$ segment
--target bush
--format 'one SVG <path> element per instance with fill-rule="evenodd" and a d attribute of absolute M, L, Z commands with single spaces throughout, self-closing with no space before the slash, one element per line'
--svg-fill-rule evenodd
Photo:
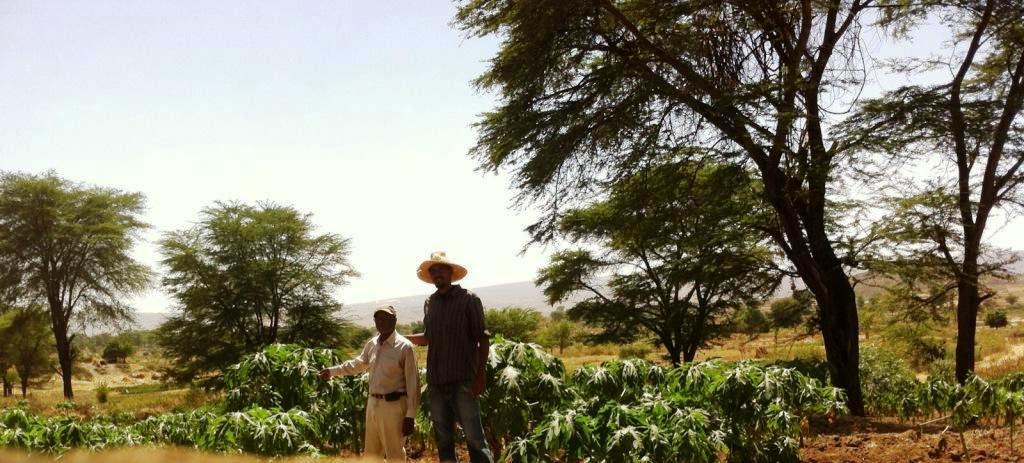
<path fill-rule="evenodd" d="M 752 335 L 760 333 L 766 333 L 770 331 L 771 325 L 765 313 L 757 307 L 752 306 L 748 306 L 739 313 L 737 324 L 737 331 L 745 334 Z"/>
<path fill-rule="evenodd" d="M 876 348 L 863 348 L 860 355 L 860 372 L 862 391 L 866 408 L 873 414 L 905 417 L 917 411 L 917 405 L 913 401 L 916 396 L 918 383 L 915 378 L 914 374 L 908 367 L 904 360 L 892 352 Z"/>
<path fill-rule="evenodd" d="M 1019 300 L 1019 296 L 1015 294 L 1007 294 L 1004 298 L 1005 302 L 1010 306 L 1015 306 Z"/>
<path fill-rule="evenodd" d="M 109 363 L 115 363 L 126 362 L 127 358 L 133 354 L 136 347 L 126 340 L 118 339 L 107 344 L 103 351 L 102 356 L 105 361 Z"/>
<path fill-rule="evenodd" d="M 999 328 L 1007 326 L 1009 323 L 1007 315 L 1005 311 L 997 310 L 988 313 L 985 318 L 985 323 L 987 327 L 994 328 Z"/>
<path fill-rule="evenodd" d="M 932 363 L 928 368 L 928 381 L 941 380 L 950 383 L 956 382 L 954 373 L 955 369 L 955 362 L 952 360 L 947 358 L 943 358 Z"/>
<path fill-rule="evenodd" d="M 945 358 L 946 351 L 945 344 L 940 340 L 921 337 L 909 341 L 907 347 L 911 365 L 918 370 L 927 368 L 935 362 Z"/>
<path fill-rule="evenodd" d="M 485 311 L 486 326 L 491 335 L 499 335 L 506 339 L 524 342 L 533 342 L 542 319 L 541 313 L 531 308 L 507 307 L 499 309 L 490 309 Z"/>
<path fill-rule="evenodd" d="M 101 383 L 96 386 L 95 391 L 97 402 L 103 404 L 107 403 L 109 394 L 109 388 L 106 383 Z"/>
<path fill-rule="evenodd" d="M 649 342 L 639 341 L 630 344 L 622 345 L 619 350 L 618 357 L 623 359 L 636 358 L 643 359 L 653 350 Z"/>

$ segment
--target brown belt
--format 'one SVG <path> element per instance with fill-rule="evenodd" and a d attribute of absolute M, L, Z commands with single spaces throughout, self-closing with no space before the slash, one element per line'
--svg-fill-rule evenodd
<path fill-rule="evenodd" d="M 399 400 L 401 397 L 406 396 L 406 391 L 397 391 L 385 394 L 370 394 L 371 397 L 381 400 L 384 400 L 390 402 Z"/>

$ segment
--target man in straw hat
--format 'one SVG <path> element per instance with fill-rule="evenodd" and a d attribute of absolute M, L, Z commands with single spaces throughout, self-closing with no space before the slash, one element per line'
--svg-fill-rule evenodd
<path fill-rule="evenodd" d="M 453 283 L 465 277 L 468 272 L 464 267 L 449 260 L 443 252 L 434 252 L 429 259 L 421 263 L 417 271 L 420 280 L 434 285 L 437 289 L 424 303 L 424 333 L 408 336 L 416 345 L 429 345 L 427 357 L 427 375 L 430 411 L 440 462 L 457 462 L 454 441 L 454 425 L 457 420 L 464 431 L 472 463 L 492 463 L 493 456 L 485 440 L 478 398 L 485 388 L 485 377 L 489 346 L 482 304 L 476 295 Z"/>
<path fill-rule="evenodd" d="M 375 308 L 374 321 L 378 334 L 367 342 L 359 355 L 341 365 L 321 370 L 318 375 L 325 380 L 334 376 L 353 375 L 369 370 L 369 393 L 365 418 L 364 454 L 378 460 L 385 459 L 389 462 L 406 461 L 404 437 L 414 433 L 415 419 L 420 397 L 416 356 L 411 341 L 394 331 L 397 321 L 395 309 L 388 304 Z"/>

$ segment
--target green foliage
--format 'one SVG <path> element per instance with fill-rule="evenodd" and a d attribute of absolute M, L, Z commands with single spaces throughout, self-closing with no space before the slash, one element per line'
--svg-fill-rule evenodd
<path fill-rule="evenodd" d="M 652 351 L 650 342 L 641 341 L 637 341 L 632 343 L 620 346 L 618 354 L 619 358 L 626 359 L 634 358 L 643 359 Z"/>
<path fill-rule="evenodd" d="M 758 306 L 748 306 L 739 312 L 737 319 L 737 323 L 736 330 L 747 335 L 753 335 L 761 333 L 768 333 L 771 329 L 771 323 L 763 311 Z"/>
<path fill-rule="evenodd" d="M 819 299 L 829 348 L 836 384 L 848 389 L 856 414 L 861 408 L 855 361 L 858 345 L 854 292 L 842 263 L 853 261 L 860 227 L 844 226 L 858 218 L 835 201 L 863 160 L 847 154 L 859 145 L 855 138 L 839 143 L 831 127 L 845 117 L 821 102 L 844 100 L 863 82 L 863 75 L 846 64 L 855 61 L 859 35 L 875 13 L 860 2 L 760 3 L 700 2 L 690 0 L 526 1 L 504 2 L 473 0 L 460 3 L 455 23 L 471 36 L 493 38 L 501 45 L 476 83 L 499 98 L 496 107 L 480 116 L 478 142 L 471 152 L 485 170 L 509 172 L 522 201 L 532 201 L 546 214 L 529 229 L 535 242 L 553 242 L 565 211 L 575 203 L 591 204 L 622 183 L 645 182 L 643 174 L 649 167 L 676 163 L 709 164 L 725 162 L 758 178 L 763 187 L 760 195 L 771 209 L 772 221 L 761 223 Z M 708 236 L 731 228 L 712 225 L 713 221 L 692 228 Z M 703 215 L 685 213 L 664 222 L 668 227 Z M 671 191 L 660 198 L 683 201 L 693 196 Z M 757 216 L 761 208 L 750 208 L 744 216 Z M 625 230 L 634 228 L 627 219 L 618 223 Z"/>
<path fill-rule="evenodd" d="M 489 442 L 502 446 L 514 438 L 526 435 L 534 424 L 545 418 L 553 409 L 571 394 L 562 379 L 565 373 L 562 362 L 535 344 L 508 342 L 498 338 L 492 345 L 488 362 L 487 377 L 488 388 L 481 398 L 482 417 Z"/>
<path fill-rule="evenodd" d="M 132 320 L 132 310 L 122 300 L 149 286 L 151 271 L 132 257 L 133 246 L 147 227 L 140 219 L 144 208 L 144 197 L 138 193 L 127 193 L 112 189 L 77 184 L 51 173 L 40 175 L 4 173 L 0 176 L 0 304 L 12 299 L 46 301 L 53 323 L 54 335 L 66 398 L 72 395 L 71 375 L 73 327 L 81 325 L 116 324 Z"/>
<path fill-rule="evenodd" d="M 614 462 L 659 461 L 720 462 L 723 457 L 730 462 L 773 462 L 796 461 L 801 417 L 811 413 L 835 414 L 844 412 L 842 393 L 789 369 L 742 363 L 732 365 L 721 362 L 703 362 L 666 370 L 641 360 L 624 360 L 579 369 L 568 384 L 577 392 L 572 399 L 540 421 L 528 437 L 514 439 L 504 454 L 511 461 L 578 461 L 586 459 Z"/>
<path fill-rule="evenodd" d="M 732 166 L 683 162 L 647 168 L 610 189 L 607 199 L 565 212 L 553 233 L 581 247 L 555 253 L 548 266 L 540 270 L 537 281 L 552 304 L 581 292 L 590 296 L 568 310 L 571 317 L 603 330 L 592 340 L 620 342 L 646 336 L 656 338 L 674 364 L 692 360 L 699 349 L 730 332 L 735 311 L 760 302 L 778 286 L 778 275 L 771 270 L 774 257 L 755 225 L 765 220 L 757 186 L 744 170 Z M 612 274 L 604 284 L 597 280 L 599 274 Z"/>
<path fill-rule="evenodd" d="M 543 345 L 547 347 L 553 347 L 557 346 L 559 349 L 559 355 L 563 353 L 565 347 L 571 346 L 579 335 L 580 329 L 577 324 L 565 317 L 563 313 L 559 318 L 551 317 L 551 321 L 545 324 L 540 330 L 539 337 Z"/>
<path fill-rule="evenodd" d="M 325 349 L 310 349 L 292 345 L 274 344 L 255 354 L 246 357 L 239 363 L 227 369 L 224 375 L 224 383 L 226 391 L 225 408 L 230 411 L 242 411 L 254 405 L 270 409 L 306 411 L 316 424 L 324 441 L 335 446 L 344 446 L 358 452 L 365 423 L 366 398 L 368 393 L 366 376 L 334 378 L 326 382 L 317 376 L 318 371 L 340 363 L 339 357 L 332 351 Z"/>
<path fill-rule="evenodd" d="M 109 398 L 110 389 L 106 383 L 100 383 L 94 388 L 96 397 L 98 403 L 103 404 L 107 403 Z"/>
<path fill-rule="evenodd" d="M 53 335 L 51 329 L 50 314 L 41 306 L 31 306 L 26 308 L 10 308 L 5 311 L 0 309 L 0 374 L 7 374 L 8 367 L 13 370 L 10 378 L 4 377 L 5 383 L 10 383 L 16 377 L 21 386 L 23 395 L 27 394 L 28 387 L 37 381 L 49 375 L 52 370 L 51 356 Z"/>
<path fill-rule="evenodd" d="M 861 383 L 866 405 L 869 413 L 881 415 L 897 416 L 904 420 L 915 414 L 919 407 L 916 396 L 914 392 L 918 386 L 913 373 L 902 359 L 891 352 L 878 349 L 866 348 L 861 351 Z"/>
<path fill-rule="evenodd" d="M 117 363 L 126 362 L 128 357 L 135 353 L 135 346 L 125 339 L 115 339 L 106 345 L 103 350 L 102 356 L 105 361 L 109 363 Z"/>
<path fill-rule="evenodd" d="M 792 328 L 805 324 L 808 319 L 813 316 L 814 310 L 814 303 L 808 291 L 804 290 L 796 290 L 792 296 L 779 299 L 772 302 L 769 309 L 769 318 L 771 322 L 771 326 L 777 330 L 781 328 Z"/>
<path fill-rule="evenodd" d="M 614 462 L 660 461 L 755 462 L 794 461 L 801 416 L 842 413 L 843 394 L 791 369 L 742 363 L 705 362 L 668 370 L 644 360 L 616 361 L 578 369 L 568 381 L 561 361 L 534 344 L 498 340 L 493 345 L 488 364 L 488 389 L 480 399 L 487 438 L 503 456 L 502 461 L 544 462 L 594 460 Z M 316 454 L 326 447 L 358 449 L 362 438 L 362 423 L 367 391 L 365 378 L 343 378 L 324 381 L 315 377 L 318 369 L 339 360 L 332 351 L 274 344 L 229 369 L 223 376 L 228 392 L 223 405 L 189 412 L 164 414 L 133 423 L 118 417 L 99 417 L 84 421 L 70 416 L 74 403 L 61 405 L 64 415 L 52 418 L 34 417 L 17 408 L 0 411 L 0 445 L 57 453 L 76 447 L 94 449 L 133 445 L 176 445 L 223 452 L 251 452 L 265 455 Z M 422 409 L 417 419 L 420 439 L 429 431 L 429 421 Z"/>
<path fill-rule="evenodd" d="M 542 316 L 537 310 L 530 308 L 508 307 L 497 309 L 489 309 L 485 311 L 486 326 L 491 335 L 499 335 L 506 339 L 522 342 L 532 342 L 536 340 L 537 332 L 542 320 Z"/>
<path fill-rule="evenodd" d="M 317 234 L 310 216 L 292 208 L 265 203 L 254 206 L 236 203 L 218 203 L 203 210 L 198 224 L 191 228 L 166 234 L 160 246 L 167 272 L 162 284 L 178 304 L 179 311 L 160 327 L 157 333 L 160 344 L 175 361 L 175 375 L 183 380 L 201 373 L 217 371 L 239 361 L 244 356 L 276 342 L 287 342 L 304 345 L 344 345 L 344 322 L 336 315 L 341 305 L 334 300 L 334 290 L 357 275 L 349 263 L 350 241 L 334 234 Z"/>
<path fill-rule="evenodd" d="M 987 327 L 994 328 L 999 328 L 1008 326 L 1009 322 L 1006 312 L 1001 310 L 994 310 L 987 313 L 985 319 L 985 323 Z"/>

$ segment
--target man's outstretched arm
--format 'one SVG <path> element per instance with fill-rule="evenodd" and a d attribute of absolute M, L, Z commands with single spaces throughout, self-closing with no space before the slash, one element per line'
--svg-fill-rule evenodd
<path fill-rule="evenodd" d="M 343 363 L 343 364 L 323 369 L 318 372 L 318 376 L 323 379 L 328 379 L 334 376 L 349 375 L 357 374 L 367 370 L 369 366 L 369 351 L 373 342 L 371 339 L 364 347 L 360 354 L 354 358 Z"/>
<path fill-rule="evenodd" d="M 427 346 L 429 343 L 427 337 L 423 332 L 418 334 L 413 334 L 404 336 L 416 346 Z"/>

